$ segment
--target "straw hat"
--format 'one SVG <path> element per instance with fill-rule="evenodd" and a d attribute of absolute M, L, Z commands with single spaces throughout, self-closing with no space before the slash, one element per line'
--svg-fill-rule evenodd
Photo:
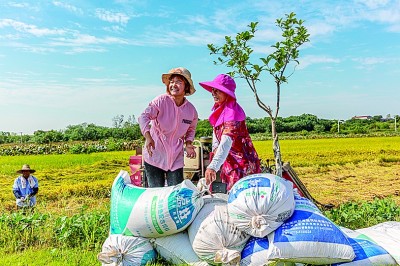
<path fill-rule="evenodd" d="M 30 171 L 30 173 L 34 173 L 36 170 L 29 168 L 31 167 L 27 164 L 24 164 L 21 169 L 22 170 L 19 170 L 15 173 L 20 173 L 21 175 L 22 171 Z"/>
<path fill-rule="evenodd" d="M 236 87 L 236 84 L 233 78 L 228 75 L 224 74 L 219 74 L 215 79 L 211 81 L 202 82 L 198 83 L 205 89 L 210 92 L 211 92 L 213 88 L 214 88 L 225 93 L 234 99 L 236 99 L 235 91 Z"/>
<path fill-rule="evenodd" d="M 185 68 L 181 67 L 177 67 L 172 69 L 167 73 L 162 74 L 162 82 L 166 85 L 168 86 L 169 84 L 169 80 L 171 75 L 178 75 L 182 76 L 187 80 L 190 85 L 190 88 L 189 93 L 184 94 L 187 96 L 191 95 L 196 91 L 194 87 L 193 82 L 191 78 L 191 73 Z"/>

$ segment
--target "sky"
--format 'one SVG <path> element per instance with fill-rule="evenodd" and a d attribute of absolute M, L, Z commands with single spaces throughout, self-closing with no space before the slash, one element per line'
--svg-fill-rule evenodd
<path fill-rule="evenodd" d="M 229 0 L 175 1 L 148 1 L 144 0 L 90 1 L 77 0 L 69 1 L 0 1 L 0 131 L 21 134 L 32 134 L 37 130 L 64 130 L 70 125 L 92 123 L 102 126 L 112 127 L 113 118 L 119 115 L 138 117 L 152 99 L 165 91 L 165 86 L 161 81 L 161 76 L 172 68 L 181 66 L 190 70 L 197 92 L 187 98 L 196 106 L 200 119 L 208 119 L 213 102 L 210 94 L 197 83 L 211 80 L 219 74 L 231 71 L 227 66 L 213 64 L 218 57 L 210 54 L 206 44 L 224 45 L 225 36 L 235 37 L 238 32 L 246 31 L 250 22 L 258 22 L 257 31 L 250 45 L 254 51 L 252 61 L 261 65 L 259 58 L 265 57 L 273 51 L 272 45 L 284 39 L 275 22 L 293 11 L 310 33 L 310 41 L 300 47 L 299 64 L 287 82 L 282 85 L 279 116 L 284 117 L 306 114 L 314 114 L 319 118 L 347 120 L 356 115 L 372 115 L 392 116 L 400 114 L 400 0 L 351 0 L 319 1 L 309 0 L 285 1 L 279 0 L 239 1 Z M 267 113 L 258 107 L 253 93 L 243 79 L 236 79 L 237 86 L 236 95 L 247 116 L 254 118 L 267 117 Z M 276 87 L 274 82 L 265 71 L 257 86 L 261 100 L 275 111 Z"/>

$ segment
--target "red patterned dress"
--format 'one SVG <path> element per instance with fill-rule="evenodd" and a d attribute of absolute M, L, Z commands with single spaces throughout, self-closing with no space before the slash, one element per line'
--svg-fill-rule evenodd
<path fill-rule="evenodd" d="M 222 135 L 228 135 L 232 140 L 232 146 L 226 159 L 221 168 L 220 175 L 221 181 L 227 184 L 227 190 L 229 191 L 233 185 L 241 178 L 248 175 L 261 172 L 260 163 L 257 152 L 254 147 L 246 126 L 245 121 L 227 121 L 214 128 L 214 132 L 218 142 L 221 142 Z"/>

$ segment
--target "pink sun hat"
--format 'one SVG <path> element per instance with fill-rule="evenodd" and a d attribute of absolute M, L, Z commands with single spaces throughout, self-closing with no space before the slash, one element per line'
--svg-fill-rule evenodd
<path fill-rule="evenodd" d="M 210 92 L 211 92 L 213 88 L 214 88 L 221 91 L 225 93 L 234 99 L 236 99 L 235 93 L 236 85 L 236 84 L 233 78 L 228 75 L 224 74 L 220 74 L 212 81 L 200 82 L 199 84 L 205 89 Z"/>

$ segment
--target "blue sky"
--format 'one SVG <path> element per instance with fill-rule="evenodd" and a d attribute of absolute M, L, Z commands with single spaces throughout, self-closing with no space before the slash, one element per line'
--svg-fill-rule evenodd
<path fill-rule="evenodd" d="M 275 20 L 293 12 L 297 14 L 297 18 L 305 20 L 304 24 L 310 34 L 310 42 L 301 47 L 299 65 L 287 84 L 282 86 L 280 116 L 284 117 L 307 113 L 330 119 L 349 119 L 355 115 L 400 115 L 399 105 L 400 49 L 400 1 L 381 0 L 297 1 L 266 0 L 258 1 L 207 0 L 199 1 L 79 1 L 0 1 L 0 131 L 31 134 L 36 130 L 64 129 L 68 126 L 86 122 L 104 126 L 112 126 L 112 118 L 118 115 L 139 115 L 151 99 L 165 91 L 160 75 L 173 67 L 182 66 L 190 69 L 197 92 L 188 98 L 196 107 L 202 120 L 207 118 L 213 103 L 210 94 L 199 86 L 198 82 L 212 80 L 217 74 L 229 72 L 229 68 L 214 65 L 215 56 L 209 54 L 207 44 L 223 45 L 225 36 L 233 36 L 237 33 L 248 29 L 247 25 L 254 20 L 260 22 L 252 46 L 255 51 L 254 62 L 260 63 L 257 58 L 264 57 L 271 52 L 271 45 L 282 39 L 280 30 L 275 26 Z M 256 105 L 254 95 L 243 80 L 237 80 L 237 98 L 247 115 L 254 119 L 268 115 Z M 275 85 L 265 73 L 265 77 L 258 85 L 261 99 L 275 110 Z"/>

